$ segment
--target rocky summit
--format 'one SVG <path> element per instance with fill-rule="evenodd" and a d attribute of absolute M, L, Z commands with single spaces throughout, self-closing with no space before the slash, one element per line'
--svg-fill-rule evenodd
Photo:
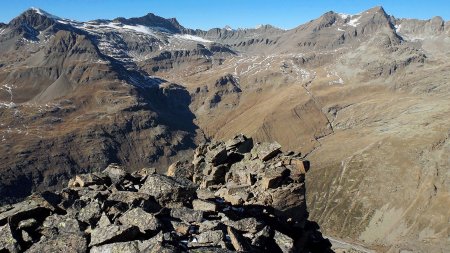
<path fill-rule="evenodd" d="M 166 174 L 158 174 L 156 168 L 144 168 L 130 174 L 119 165 L 113 163 L 101 171 L 77 175 L 69 181 L 68 187 L 56 193 L 46 192 L 32 195 L 22 202 L 2 207 L 0 211 L 0 252 L 137 252 L 317 252 L 331 252 L 330 242 L 322 237 L 315 222 L 308 220 L 305 196 L 305 175 L 309 168 L 309 162 L 302 159 L 299 153 L 282 153 L 278 143 L 253 143 L 253 139 L 240 135 L 226 142 L 211 142 L 202 144 L 196 149 L 192 161 L 176 162 L 169 167 Z"/>

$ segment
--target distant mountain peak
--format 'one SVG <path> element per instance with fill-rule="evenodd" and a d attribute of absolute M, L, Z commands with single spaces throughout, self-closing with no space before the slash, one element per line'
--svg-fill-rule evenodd
<path fill-rule="evenodd" d="M 47 12 L 42 9 L 36 7 L 32 7 L 27 10 L 30 11 L 31 11 L 35 13 L 49 18 L 56 19 L 62 19 L 60 18 L 59 17 L 54 15 Z"/>
<path fill-rule="evenodd" d="M 222 29 L 224 29 L 230 31 L 232 31 L 233 30 L 231 26 L 227 25 Z"/>
<path fill-rule="evenodd" d="M 141 25 L 149 27 L 153 27 L 158 29 L 164 31 L 172 33 L 179 33 L 186 29 L 181 25 L 176 18 L 169 18 L 167 19 L 156 15 L 152 13 L 149 13 L 144 16 L 133 18 L 126 18 L 120 17 L 113 20 L 114 21 L 129 25 Z"/>

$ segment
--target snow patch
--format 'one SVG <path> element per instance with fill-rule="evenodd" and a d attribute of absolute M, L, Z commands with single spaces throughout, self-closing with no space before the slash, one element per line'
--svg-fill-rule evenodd
<path fill-rule="evenodd" d="M 343 32 L 344 32 L 346 31 L 338 27 L 337 30 Z"/>
<path fill-rule="evenodd" d="M 351 26 L 356 27 L 359 25 L 359 22 L 358 22 L 361 17 L 362 16 L 359 16 L 355 18 L 352 17 L 352 18 L 347 24 Z"/>
<path fill-rule="evenodd" d="M 62 19 L 57 16 L 51 14 L 39 8 L 33 7 L 29 8 L 34 11 L 36 13 L 40 15 L 45 16 L 49 18 L 56 19 L 58 19 L 56 20 Z"/>
<path fill-rule="evenodd" d="M 340 13 L 339 13 L 338 14 L 341 18 L 345 20 L 353 15 L 348 14 Z"/>
<path fill-rule="evenodd" d="M 173 36 L 176 38 L 181 39 L 194 41 L 206 43 L 211 43 L 214 41 L 207 40 L 200 37 L 187 34 L 179 35 L 178 34 Z"/>
<path fill-rule="evenodd" d="M 397 25 L 395 25 L 395 30 L 396 32 L 400 32 L 401 26 L 401 24 Z"/>
<path fill-rule="evenodd" d="M 130 25 L 123 25 L 120 23 L 119 23 L 109 22 L 111 23 L 99 25 L 99 27 L 106 27 L 123 31 L 126 30 L 131 30 L 136 32 L 145 34 L 155 36 L 154 32 L 148 27 L 141 25 L 134 25 L 136 26 Z"/>
<path fill-rule="evenodd" d="M 228 25 L 223 28 L 228 31 L 233 31 L 233 29 L 229 26 Z"/>
<path fill-rule="evenodd" d="M 341 78 L 337 72 L 338 71 L 327 71 L 327 77 L 330 78 L 334 77 L 339 79 L 335 80 L 329 81 L 329 85 L 338 84 L 342 84 L 340 85 L 344 84 L 344 80 Z"/>
<path fill-rule="evenodd" d="M 4 103 L 0 102 L 0 108 L 16 108 L 17 106 L 16 104 L 12 102 L 8 103 Z"/>

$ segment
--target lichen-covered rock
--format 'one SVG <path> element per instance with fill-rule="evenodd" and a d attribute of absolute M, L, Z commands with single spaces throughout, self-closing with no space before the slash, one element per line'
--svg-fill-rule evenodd
<path fill-rule="evenodd" d="M 20 221 L 32 218 L 45 219 L 52 211 L 56 211 L 55 206 L 50 203 L 39 195 L 33 195 L 26 200 L 22 202 L 15 204 L 11 208 L 4 212 L 0 213 L 0 224 L 4 224 L 7 220 L 17 225 Z"/>
<path fill-rule="evenodd" d="M 145 233 L 151 231 L 156 231 L 160 228 L 160 224 L 157 218 L 152 214 L 146 212 L 141 208 L 135 208 L 130 210 L 123 214 L 124 215 L 119 218 L 120 223 L 124 225 L 134 226 L 138 227 L 141 233 Z"/>
<path fill-rule="evenodd" d="M 281 150 L 281 146 L 279 143 L 275 142 L 273 143 L 262 143 L 255 145 L 251 152 L 253 157 L 261 159 L 263 161 L 267 161 L 272 158 L 276 156 L 277 154 L 281 153 L 280 148 Z"/>
<path fill-rule="evenodd" d="M 174 218 L 176 218 L 188 223 L 199 222 L 201 222 L 203 218 L 203 214 L 204 215 L 202 211 L 195 210 L 188 208 L 184 207 L 181 207 L 177 208 L 173 208 L 170 213 L 170 215 Z"/>
<path fill-rule="evenodd" d="M 227 233 L 235 250 L 239 252 L 248 251 L 250 248 L 245 240 L 241 234 L 233 228 L 231 227 L 227 227 Z"/>
<path fill-rule="evenodd" d="M 120 226 L 116 225 L 112 225 L 104 227 L 93 229 L 91 233 L 91 241 L 89 246 L 93 246 L 110 243 L 121 241 L 132 240 L 136 237 L 139 231 L 138 227 L 130 225 L 124 225 Z"/>
<path fill-rule="evenodd" d="M 85 253 L 87 250 L 87 243 L 85 238 L 80 235 L 70 234 L 66 234 L 58 236 L 51 238 L 47 238 L 40 241 L 30 247 L 26 252 L 29 253 L 56 252 L 71 253 Z"/>
<path fill-rule="evenodd" d="M 139 241 L 131 241 L 129 242 L 122 242 L 107 244 L 99 246 L 95 246 L 91 248 L 90 253 L 138 253 L 142 252 L 139 247 Z"/>
<path fill-rule="evenodd" d="M 288 236 L 281 233 L 282 232 L 275 231 L 274 239 L 277 244 L 283 253 L 289 253 L 294 252 L 294 240 Z"/>
<path fill-rule="evenodd" d="M 193 209 L 196 210 L 209 212 L 208 211 L 214 212 L 217 211 L 217 205 L 216 203 L 212 201 L 208 201 L 197 199 L 192 201 Z"/>
<path fill-rule="evenodd" d="M 126 171 L 120 166 L 117 164 L 111 164 L 101 173 L 108 175 L 112 183 L 117 184 L 123 181 L 127 175 Z"/>
<path fill-rule="evenodd" d="M 59 234 L 81 234 L 81 229 L 78 220 L 75 219 L 67 216 L 54 214 L 46 218 L 42 225 L 42 227 L 50 229 L 56 228 Z"/>
<path fill-rule="evenodd" d="M 187 245 L 190 247 L 211 246 L 217 246 L 221 244 L 223 244 L 224 237 L 224 233 L 220 230 L 209 230 L 211 231 L 206 231 L 194 237 L 196 238 Z"/>
<path fill-rule="evenodd" d="M 139 192 L 148 194 L 152 196 L 162 205 L 166 204 L 170 202 L 185 202 L 190 201 L 194 198 L 195 192 L 197 187 L 190 181 L 186 179 L 180 178 L 172 178 L 164 175 L 154 174 L 148 176 L 145 182 Z"/>
<path fill-rule="evenodd" d="M 5 252 L 3 251 L 10 252 L 19 252 L 20 250 L 20 246 L 17 240 L 13 237 L 12 232 L 10 226 L 7 224 L 3 226 L 0 226 L 0 252 Z"/>
<path fill-rule="evenodd" d="M 100 219 L 101 215 L 101 208 L 99 203 L 97 202 L 91 202 L 86 205 L 86 206 L 82 208 L 78 214 L 78 220 L 93 225 Z"/>
<path fill-rule="evenodd" d="M 187 161 L 183 162 L 177 161 L 169 166 L 167 170 L 166 175 L 172 177 L 182 177 L 191 180 L 193 176 L 194 172 L 194 168 L 192 163 L 188 163 Z"/>

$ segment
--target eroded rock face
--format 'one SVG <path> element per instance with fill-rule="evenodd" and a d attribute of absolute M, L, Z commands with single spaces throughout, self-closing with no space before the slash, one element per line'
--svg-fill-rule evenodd
<path fill-rule="evenodd" d="M 227 142 L 206 143 L 198 147 L 192 162 L 178 162 L 171 165 L 168 174 L 173 176 L 157 174 L 146 168 L 131 174 L 117 165 L 110 165 L 102 172 L 80 175 L 71 180 L 67 188 L 58 193 L 46 193 L 34 195 L 22 202 L 0 208 L 0 252 L 190 252 L 330 252 L 330 243 L 322 237 L 317 225 L 307 220 L 304 178 L 308 163 L 297 156 L 283 154 L 278 144 L 264 143 L 254 146 L 251 138 L 240 135 Z"/>

